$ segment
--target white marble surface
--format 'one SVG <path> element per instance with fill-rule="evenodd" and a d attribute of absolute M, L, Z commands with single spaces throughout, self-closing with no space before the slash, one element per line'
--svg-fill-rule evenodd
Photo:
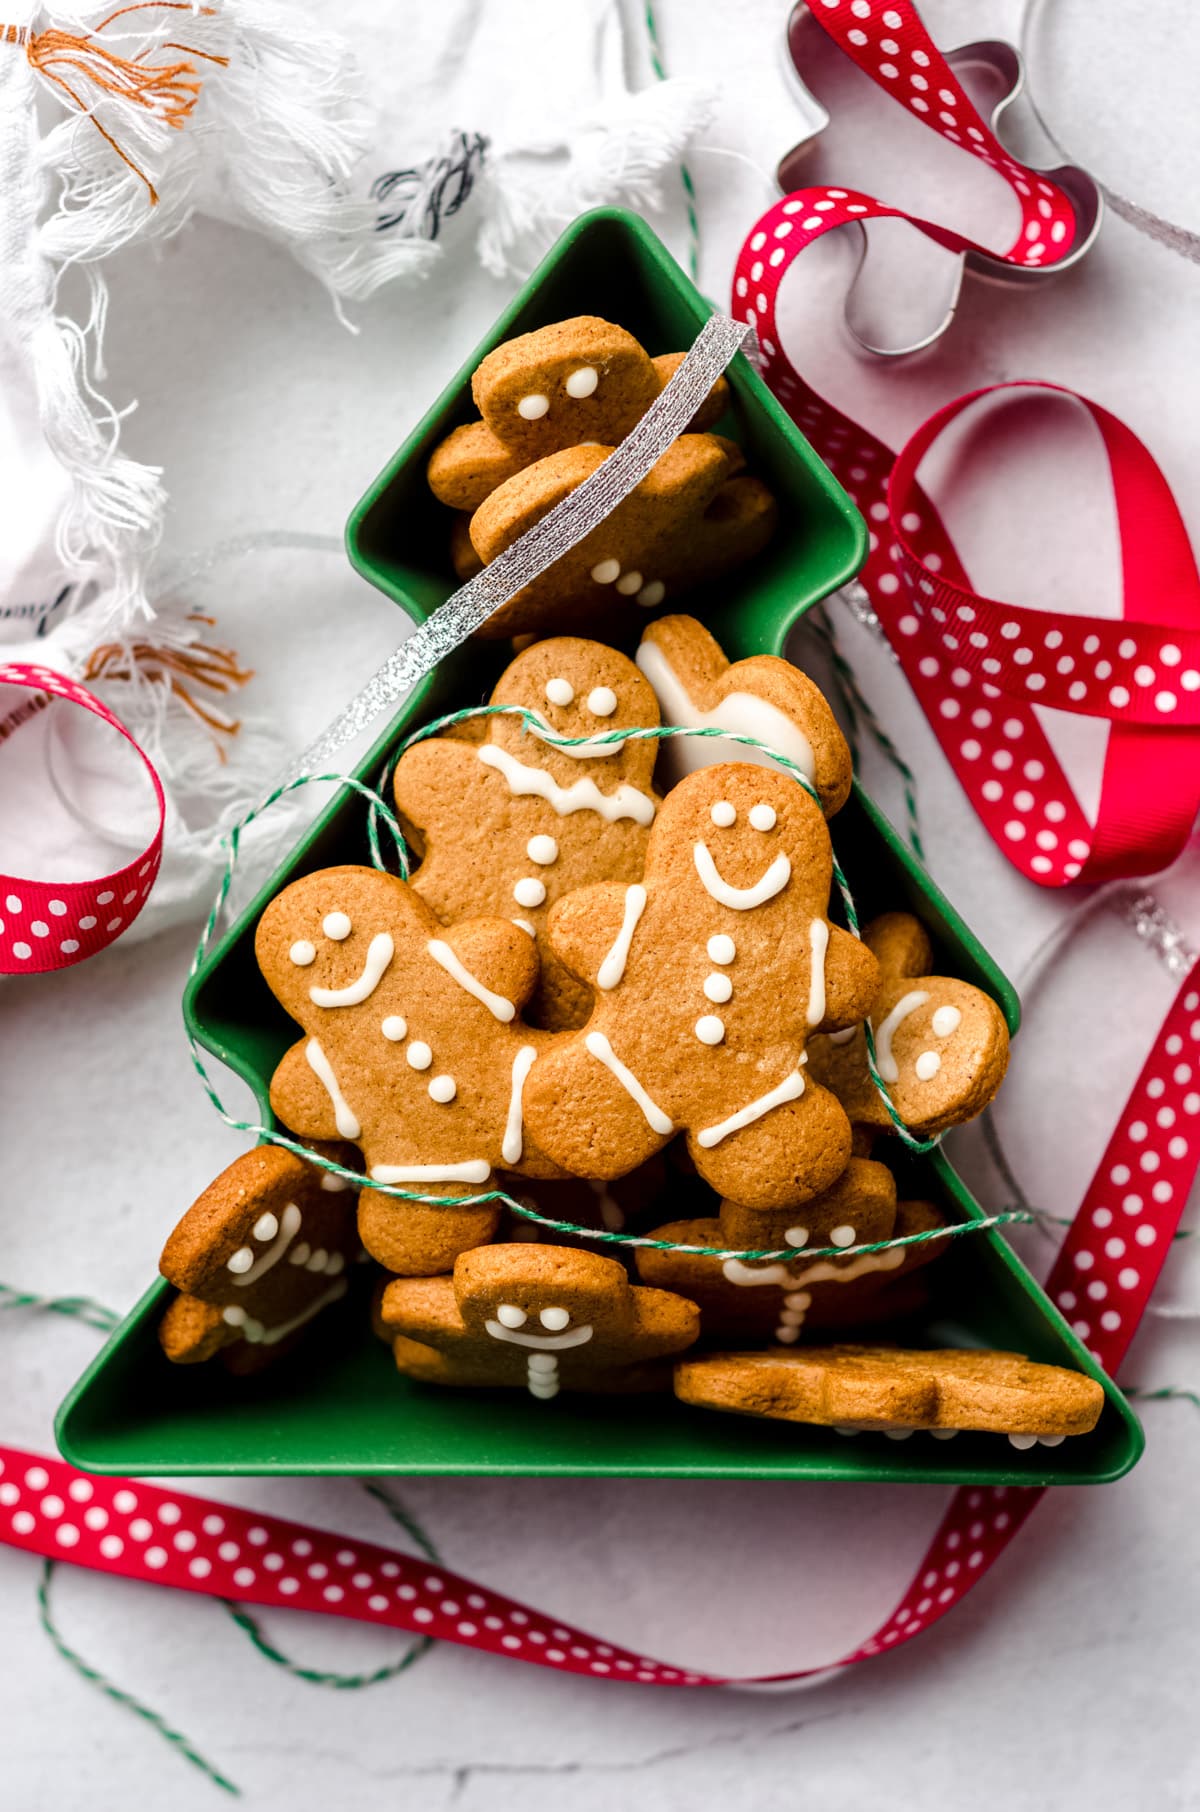
<path fill-rule="evenodd" d="M 265 1809 L 397 1799 L 430 1808 L 787 1807 L 813 1800 L 834 1812 L 880 1798 L 896 1809 L 1189 1807 L 1200 1802 L 1193 1706 L 1200 1420 L 1186 1402 L 1148 1405 L 1149 1451 L 1129 1479 L 1101 1491 L 1051 1494 L 1011 1553 L 944 1625 L 903 1651 L 807 1693 L 676 1695 L 560 1678 L 441 1647 L 374 1690 L 339 1694 L 291 1679 L 257 1656 L 216 1605 L 62 1569 L 54 1587 L 64 1637 L 121 1686 L 149 1701 Z M 167 464 L 175 552 L 274 527 L 338 534 L 348 507 L 497 311 L 507 292 L 456 253 L 434 284 L 357 309 L 358 338 L 338 327 L 324 298 L 282 255 L 232 229 L 202 224 L 155 255 L 130 253 L 113 273 L 109 390 L 141 397 L 128 445 Z M 424 1481 L 403 1490 L 449 1564 L 641 1648 L 699 1666 L 760 1671 L 823 1662 L 871 1629 L 909 1576 L 945 1497 L 938 1489 Z M 150 1277 L 163 1234 L 184 1204 L 240 1146 L 202 1099 L 181 1034 L 177 1002 L 196 931 L 192 924 L 53 977 L 6 985 L 1 995 L 5 1177 L 0 1278 L 36 1291 L 83 1292 L 125 1307 Z M 1015 374 L 1052 377 L 1103 400 L 1148 439 L 1200 537 L 1200 463 L 1193 434 L 1196 271 L 1113 221 L 1081 271 L 1033 293 L 968 287 L 953 334 L 932 356 L 892 369 L 856 360 L 836 322 L 841 256 L 817 259 L 791 281 L 792 345 L 829 393 L 893 441 L 968 385 Z M 1029 1193 L 1057 1213 L 1072 1210 L 1172 987 L 1154 960 L 1102 909 L 1027 1002 L 1027 1018 L 999 1122 Z M 64 1665 L 38 1626 L 36 1562 L 0 1549 L 3 1804 L 32 1812 L 86 1800 L 99 1812 L 154 1798 L 188 1811 L 218 1804 L 216 1789 Z M 1051 39 L 1057 112 L 1111 179 L 1185 220 L 1200 154 L 1186 101 L 1165 121 L 1187 59 L 1172 50 L 1163 23 L 1107 0 L 1063 0 Z M 1036 513 L 1019 543 L 1007 531 L 1013 492 L 968 457 L 946 497 L 950 523 L 983 590 L 1087 609 L 1116 607 L 1113 543 L 1103 476 L 1084 435 L 1070 422 L 1032 466 L 1018 433 L 1004 437 L 1001 476 Z M 385 652 L 396 629 L 393 608 L 318 556 L 278 555 L 234 569 L 217 586 L 222 626 L 262 671 L 246 709 L 268 705 L 279 736 L 299 742 Z M 663 0 L 660 23 L 670 65 L 718 85 L 718 119 L 694 162 L 704 233 L 703 283 L 721 298 L 736 244 L 768 192 L 750 163 L 769 170 L 796 133 L 778 62 L 779 0 L 711 1 Z M 932 870 L 1012 974 L 1080 900 L 1049 898 L 1018 879 L 982 835 L 888 659 L 851 625 L 845 638 L 869 693 L 919 774 Z M 85 1327 L 12 1313 L 0 1327 L 1 1440 L 48 1450 L 53 1407 L 96 1346 Z M 941 196 L 943 217 L 992 205 L 932 166 L 903 190 L 876 113 L 856 128 L 848 94 L 837 166 L 902 201 Z M 391 1528 L 354 1482 L 249 1481 L 215 1489 L 267 1508 L 386 1540 Z M 270 1618 L 272 1637 L 306 1665 L 365 1670 L 399 1645 L 355 1626 L 298 1616 Z M 1138 1340 L 1125 1375 L 1141 1385 L 1200 1382 L 1195 1324 L 1157 1317 Z M 1015 0 L 931 1 L 926 16 L 944 44 L 1014 29 Z M 1155 886 L 1200 944 L 1194 870 Z M 1184 1258 L 1171 1259 L 1162 1300 L 1183 1311 L 1198 1298 Z M 969 1134 L 958 1152 L 987 1202 L 1003 1198 Z M 892 777 L 868 757 L 867 779 L 895 810 Z M 1061 20 L 1082 36 L 1064 65 Z M 1125 80 L 1137 130 L 1120 119 Z M 361 0 L 346 13 L 379 29 Z"/>

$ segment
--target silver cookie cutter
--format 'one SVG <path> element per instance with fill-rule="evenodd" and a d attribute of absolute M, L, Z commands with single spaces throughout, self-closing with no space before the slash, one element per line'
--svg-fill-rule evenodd
<path fill-rule="evenodd" d="M 1079 166 L 1068 163 L 1051 167 L 1023 165 L 1032 172 L 1054 182 L 1071 203 L 1077 233 L 1069 253 L 1044 269 L 1012 265 L 986 251 L 946 252 L 948 278 L 939 299 L 943 311 L 935 324 L 919 338 L 895 347 L 876 343 L 853 322 L 855 293 L 870 250 L 865 223 L 854 223 L 862 248 L 843 304 L 847 330 L 863 352 L 882 358 L 905 357 L 933 345 L 949 328 L 957 309 L 965 270 L 987 281 L 1013 287 L 1035 284 L 1073 268 L 1088 252 L 1100 231 L 1104 210 L 1103 195 L 1095 180 Z M 789 16 L 784 47 L 785 70 L 802 118 L 805 134 L 777 165 L 776 179 L 782 194 L 808 185 L 803 167 L 818 140 L 831 123 L 831 115 L 808 86 L 801 71 L 810 67 L 822 50 L 835 55 L 843 54 L 814 18 L 805 0 L 799 0 Z M 1025 90 L 1025 66 L 1019 49 L 1005 40 L 993 39 L 972 42 L 941 53 L 959 79 L 968 69 L 985 70 L 1001 90 L 986 122 L 999 141 L 1005 143 L 1001 129 L 1004 116 Z M 1015 158 L 1019 153 L 1005 145 Z"/>

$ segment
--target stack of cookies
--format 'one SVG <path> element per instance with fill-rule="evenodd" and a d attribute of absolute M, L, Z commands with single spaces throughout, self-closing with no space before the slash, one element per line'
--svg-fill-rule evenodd
<path fill-rule="evenodd" d="M 519 1388 L 541 1403 L 568 1392 L 670 1391 L 695 1406 L 853 1429 L 993 1429 L 1026 1446 L 1090 1429 L 1104 1399 L 1091 1379 L 1004 1353 L 925 1352 L 847 1343 L 917 1311 L 946 1240 L 860 1250 L 943 1226 L 931 1203 L 900 1199 L 885 1150 L 895 1118 L 925 1136 L 972 1118 L 994 1097 L 1008 1062 L 1007 1028 L 995 1002 L 968 983 L 936 974 L 927 932 L 908 912 L 887 912 L 855 937 L 831 916 L 832 854 L 828 824 L 851 790 L 850 754 L 822 692 L 788 661 L 764 655 L 732 663 L 698 620 L 652 614 L 632 652 L 552 627 L 595 627 L 630 648 L 645 614 L 756 553 L 770 535 L 775 505 L 732 443 L 707 431 L 726 405 L 723 383 L 649 476 L 572 552 L 496 614 L 486 632 L 518 639 L 489 702 L 512 713 L 472 718 L 406 749 L 394 769 L 395 806 L 419 860 L 408 883 L 372 868 L 338 867 L 306 874 L 273 899 L 257 925 L 256 956 L 267 986 L 301 1033 L 273 1073 L 271 1108 L 294 1137 L 407 1195 L 351 1187 L 284 1150 L 264 1146 L 234 1163 L 189 1210 L 163 1252 L 162 1272 L 180 1290 L 160 1329 L 168 1358 L 252 1369 L 285 1351 L 347 1290 L 347 1267 L 361 1252 L 385 1272 L 372 1313 L 401 1373 L 424 1384 Z M 488 355 L 473 381 L 480 419 L 458 428 L 432 454 L 430 486 L 456 514 L 450 536 L 460 574 L 485 565 L 589 475 L 657 396 L 679 356 L 651 359 L 625 330 L 586 316 L 518 339 Z M 747 736 L 786 757 L 806 786 L 757 749 L 708 736 L 655 738 L 661 724 Z M 587 1235 L 628 1229 L 656 1245 L 598 1243 Z M 868 1069 L 867 1023 L 892 1114 Z"/>

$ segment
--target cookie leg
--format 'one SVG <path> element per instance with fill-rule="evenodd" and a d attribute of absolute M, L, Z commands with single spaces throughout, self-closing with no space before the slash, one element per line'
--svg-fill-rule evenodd
<path fill-rule="evenodd" d="M 587 1037 L 574 1038 L 533 1067 L 524 1095 L 525 1124 L 530 1137 L 539 1149 L 571 1175 L 606 1181 L 621 1177 L 651 1159 L 673 1134 L 673 1126 L 614 1053 L 608 1039 L 593 1034 L 590 1049 Z"/>
<path fill-rule="evenodd" d="M 491 1241 L 500 1221 L 500 1206 L 494 1203 L 475 1207 L 436 1206 L 389 1197 L 376 1190 L 363 1189 L 358 1204 L 358 1234 L 367 1252 L 390 1272 L 400 1276 L 432 1276 L 449 1271 L 460 1253 Z"/>
<path fill-rule="evenodd" d="M 834 1183 L 846 1168 L 851 1154 L 851 1128 L 844 1112 L 832 1093 L 810 1083 L 799 1097 L 774 1109 L 709 1146 L 700 1143 L 700 1135 L 689 1133 L 688 1149 L 701 1176 L 722 1196 L 751 1209 L 764 1211 L 798 1206 Z"/>

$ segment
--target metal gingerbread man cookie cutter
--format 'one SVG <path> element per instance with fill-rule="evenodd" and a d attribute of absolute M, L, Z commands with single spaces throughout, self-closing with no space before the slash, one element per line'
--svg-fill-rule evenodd
<path fill-rule="evenodd" d="M 917 337 L 898 345 L 880 344 L 854 320 L 856 292 L 870 252 L 865 223 L 855 223 L 861 249 L 843 303 L 845 325 L 854 341 L 865 353 L 884 358 L 899 358 L 928 348 L 943 335 L 955 317 L 965 271 L 994 283 L 1015 286 L 1038 284 L 1077 265 L 1091 248 L 1101 227 L 1104 209 L 1102 193 L 1092 176 L 1075 164 L 1051 166 L 1022 165 L 1031 175 L 1052 181 L 1070 205 L 1076 230 L 1065 253 L 1040 267 L 1031 267 L 979 246 L 946 253 L 946 282 L 934 301 L 942 309 L 936 321 Z M 818 141 L 832 122 L 832 115 L 808 85 L 807 76 L 845 48 L 831 27 L 801 0 L 789 14 L 784 45 L 785 71 L 805 128 L 802 138 L 780 159 L 775 178 L 785 195 L 811 181 L 804 168 Z M 1002 39 L 973 41 L 942 53 L 947 68 L 961 81 L 968 72 L 984 75 L 998 92 L 985 123 L 1000 143 L 1005 117 L 1025 90 L 1025 67 L 1019 48 Z M 907 6 L 883 14 L 901 30 L 905 13 L 915 17 L 914 9 Z M 892 100 L 897 96 L 868 69 L 863 69 Z M 917 231 L 923 231 L 920 221 L 911 221 Z"/>

